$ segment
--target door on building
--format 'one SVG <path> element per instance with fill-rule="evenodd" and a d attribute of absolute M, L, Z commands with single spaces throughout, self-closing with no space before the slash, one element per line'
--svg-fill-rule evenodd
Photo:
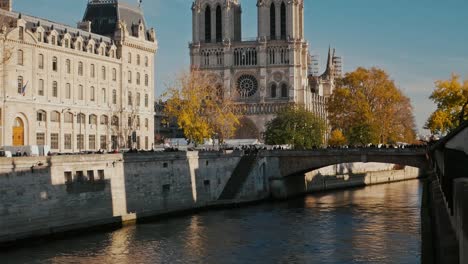
<path fill-rule="evenodd" d="M 14 122 L 13 129 L 13 146 L 24 146 L 24 125 L 23 121 L 19 118 L 16 118 Z"/>

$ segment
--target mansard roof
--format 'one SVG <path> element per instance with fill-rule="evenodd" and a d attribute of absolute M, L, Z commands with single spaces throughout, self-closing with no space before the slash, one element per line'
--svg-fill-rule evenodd
<path fill-rule="evenodd" d="M 54 30 L 61 35 L 67 33 L 73 38 L 80 36 L 84 36 L 90 39 L 94 39 L 98 42 L 105 42 L 109 43 L 109 44 L 113 42 L 111 38 L 106 36 L 101 35 L 88 32 L 71 26 L 56 22 L 51 21 L 46 19 L 28 15 L 12 11 L 8 11 L 0 9 L 0 16 L 9 18 L 14 19 L 20 18 L 26 21 L 26 29 L 34 31 L 39 27 L 44 28 L 46 32 L 50 32 Z"/>
<path fill-rule="evenodd" d="M 129 28 L 133 25 L 137 25 L 141 22 L 146 29 L 146 24 L 142 10 L 140 7 L 136 7 L 118 0 L 89 0 L 83 19 L 83 21 L 91 21 L 91 31 L 94 33 L 107 36 L 113 36 L 118 26 L 118 21 L 124 21 Z"/>

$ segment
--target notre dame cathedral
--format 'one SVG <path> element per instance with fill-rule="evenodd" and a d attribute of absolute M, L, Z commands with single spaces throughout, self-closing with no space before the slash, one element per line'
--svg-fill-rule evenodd
<path fill-rule="evenodd" d="M 304 36 L 304 0 L 257 0 L 258 18 L 258 35 L 253 39 L 242 39 L 242 12 L 240 0 L 195 0 L 192 5 L 193 17 L 193 39 L 190 45 L 191 67 L 198 70 L 208 71 L 225 96 L 233 98 L 240 113 L 242 113 L 241 126 L 236 136 L 238 138 L 260 138 L 265 129 L 265 123 L 274 118 L 277 112 L 287 106 L 297 104 L 303 105 L 309 110 L 326 120 L 326 105 L 327 97 L 331 95 L 335 84 L 334 80 L 337 70 L 335 58 L 330 52 L 325 73 L 321 75 L 313 75 L 310 70 L 311 59 L 309 53 L 309 45 Z"/>

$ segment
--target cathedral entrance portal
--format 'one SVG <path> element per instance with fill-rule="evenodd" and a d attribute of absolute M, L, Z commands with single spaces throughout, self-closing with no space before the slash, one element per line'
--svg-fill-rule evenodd
<path fill-rule="evenodd" d="M 13 139 L 12 137 L 13 146 L 24 146 L 24 123 L 20 118 L 16 118 L 14 121 L 13 130 Z"/>

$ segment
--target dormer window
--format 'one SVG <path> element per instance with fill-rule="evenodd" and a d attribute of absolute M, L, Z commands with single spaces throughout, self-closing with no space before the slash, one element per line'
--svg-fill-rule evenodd
<path fill-rule="evenodd" d="M 43 34 L 44 33 L 40 32 L 38 34 L 38 42 L 42 42 L 43 40 Z"/>
<path fill-rule="evenodd" d="M 79 42 L 77 44 L 77 50 L 82 51 L 82 44 L 83 43 Z"/>
<path fill-rule="evenodd" d="M 65 39 L 65 48 L 69 48 L 70 46 L 69 39 Z"/>
<path fill-rule="evenodd" d="M 115 58 L 115 51 L 113 50 L 110 51 L 110 56 L 111 58 Z"/>
<path fill-rule="evenodd" d="M 57 37 L 53 36 L 51 38 L 51 43 L 52 45 L 56 45 L 56 38 Z"/>

